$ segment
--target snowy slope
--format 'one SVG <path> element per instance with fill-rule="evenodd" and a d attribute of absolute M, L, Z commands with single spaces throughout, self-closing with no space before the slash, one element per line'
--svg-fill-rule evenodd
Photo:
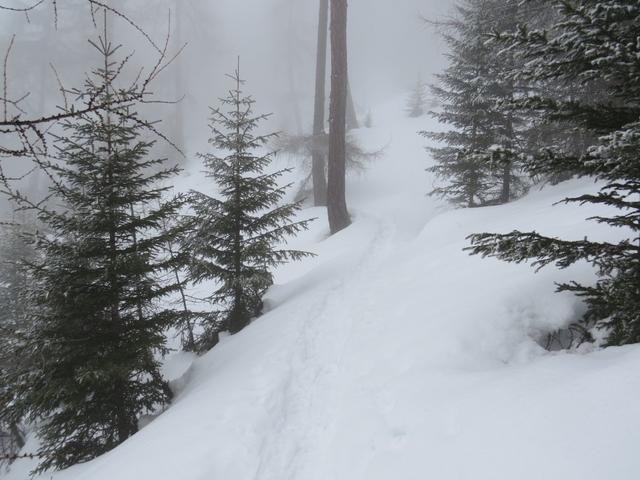
<path fill-rule="evenodd" d="M 424 142 L 415 132 L 430 127 L 428 119 L 404 119 L 401 102 L 392 102 L 373 112 L 377 127 L 359 134 L 371 149 L 386 145 L 385 155 L 366 172 L 349 180 L 349 201 L 355 225 L 329 239 L 323 211 L 310 209 L 303 214 L 322 218 L 294 243 L 317 253 L 319 257 L 281 268 L 267 300 L 268 312 L 240 334 L 226 338 L 213 351 L 194 362 L 177 384 L 181 387 L 174 404 L 141 432 L 110 453 L 90 463 L 53 475 L 54 480 L 349 480 L 432 479 L 443 480 L 636 479 L 640 466 L 640 405 L 635 400 L 640 392 L 640 347 L 630 347 L 578 353 L 547 353 L 536 342 L 544 333 L 578 319 L 582 308 L 571 295 L 554 294 L 554 281 L 591 278 L 592 274 L 584 264 L 562 272 L 549 268 L 536 275 L 529 267 L 473 258 L 463 252 L 468 233 L 531 229 L 568 238 L 608 238 L 610 231 L 582 219 L 597 212 L 574 206 L 550 206 L 567 195 L 597 188 L 588 181 L 575 181 L 537 191 L 513 204 L 479 210 L 452 210 L 424 194 L 430 188 Z M 31 464 L 22 461 L 2 480 L 23 480 Z M 178 356 L 174 364 L 187 366 L 188 357 Z"/>

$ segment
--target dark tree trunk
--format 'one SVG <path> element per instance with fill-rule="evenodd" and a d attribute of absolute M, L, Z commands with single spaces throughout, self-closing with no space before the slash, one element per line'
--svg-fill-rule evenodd
<path fill-rule="evenodd" d="M 503 204 L 509 203 L 511 199 L 511 187 L 512 173 L 511 159 L 505 161 L 503 168 L 502 177 L 502 188 L 500 202 Z"/>
<path fill-rule="evenodd" d="M 25 441 L 23 435 L 18 426 L 15 422 L 11 422 L 9 426 L 11 438 L 18 451 L 25 446 Z"/>
<path fill-rule="evenodd" d="M 507 146 L 508 150 L 508 157 L 504 159 L 504 162 L 502 176 L 502 188 L 500 201 L 504 204 L 508 203 L 511 199 L 512 168 L 512 141 L 514 133 L 513 132 L 513 121 L 510 114 L 508 115 L 507 122 L 507 136 L 508 142 Z"/>
<path fill-rule="evenodd" d="M 246 327 L 249 323 L 249 319 L 243 302 L 244 292 L 240 280 L 242 277 L 243 264 L 242 259 L 242 222 L 240 206 L 242 202 L 241 190 L 242 186 L 241 181 L 241 177 L 240 164 L 238 158 L 243 154 L 236 146 L 235 174 L 234 172 L 235 211 L 233 239 L 234 271 L 234 299 L 230 314 L 228 329 L 231 334 L 236 334 Z M 236 91 L 240 91 L 241 87 L 240 76 L 240 61 L 238 58 L 237 79 Z M 241 126 L 239 122 L 236 125 L 236 138 L 242 138 Z M 236 110 L 237 118 L 241 118 L 240 104 L 236 103 Z"/>
<path fill-rule="evenodd" d="M 475 202 L 475 198 L 477 194 L 480 189 L 477 168 L 473 165 L 474 172 L 468 190 L 468 208 L 473 208 L 476 206 Z M 473 121 L 472 132 L 472 148 L 475 150 L 477 147 L 477 120 L 475 117 Z"/>
<path fill-rule="evenodd" d="M 352 94 L 350 81 L 347 84 L 347 103 L 346 122 L 347 130 L 359 129 L 359 124 L 356 113 L 355 106 Z"/>
<path fill-rule="evenodd" d="M 320 0 L 316 70 L 315 100 L 314 111 L 312 169 L 312 173 L 314 200 L 314 206 L 327 206 L 327 185 L 325 168 L 326 162 L 326 149 L 324 146 L 325 126 L 326 72 L 329 5 L 329 0 Z"/>
<path fill-rule="evenodd" d="M 330 112 L 329 164 L 328 169 L 328 194 L 327 198 L 329 223 L 332 234 L 336 233 L 350 225 L 350 220 L 346 205 L 345 190 L 346 123 L 347 91 L 347 71 L 348 67 L 347 50 L 347 0 L 331 0 L 331 50 L 332 62 Z"/>

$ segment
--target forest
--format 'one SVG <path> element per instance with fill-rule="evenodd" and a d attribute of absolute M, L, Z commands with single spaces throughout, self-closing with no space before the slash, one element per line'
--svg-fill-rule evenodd
<path fill-rule="evenodd" d="M 209 3 L 192 0 L 0 0 L 0 480 L 53 479 L 245 480 L 530 479 L 637 479 L 640 377 L 634 374 L 640 364 L 640 8 L 639 0 L 218 0 Z"/>

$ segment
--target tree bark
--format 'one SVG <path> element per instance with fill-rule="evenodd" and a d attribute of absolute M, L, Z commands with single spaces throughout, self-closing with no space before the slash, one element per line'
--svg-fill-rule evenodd
<path fill-rule="evenodd" d="M 347 130 L 358 129 L 360 126 L 357 118 L 357 114 L 355 109 L 355 105 L 352 94 L 351 85 L 349 81 L 347 83 L 347 109 L 346 120 Z"/>
<path fill-rule="evenodd" d="M 332 61 L 330 115 L 329 157 L 327 198 L 329 223 L 332 235 L 351 225 L 350 218 L 347 210 L 345 189 L 346 137 L 347 79 L 348 60 L 347 55 L 347 0 L 331 0 L 331 49 Z"/>
<path fill-rule="evenodd" d="M 319 7 L 318 37 L 316 67 L 315 101 L 314 108 L 313 142 L 312 163 L 312 176 L 314 200 L 314 206 L 327 206 L 327 184 L 325 168 L 326 164 L 326 149 L 323 144 L 325 135 L 325 123 L 326 75 L 328 28 L 329 6 L 329 0 L 320 0 Z"/>
<path fill-rule="evenodd" d="M 286 33 L 286 39 L 287 51 L 286 58 L 290 100 L 297 133 L 300 137 L 303 133 L 303 125 L 298 96 L 294 66 L 296 62 L 295 55 L 295 45 L 299 42 L 296 37 L 294 7 L 295 0 L 290 0 L 288 7 L 288 21 Z"/>
<path fill-rule="evenodd" d="M 510 113 L 507 119 L 506 132 L 507 140 L 508 158 L 504 158 L 504 162 L 502 176 L 502 188 L 500 201 L 504 204 L 508 203 L 511 199 L 512 168 L 512 163 L 513 159 L 512 155 L 513 139 L 513 123 L 511 115 Z"/>

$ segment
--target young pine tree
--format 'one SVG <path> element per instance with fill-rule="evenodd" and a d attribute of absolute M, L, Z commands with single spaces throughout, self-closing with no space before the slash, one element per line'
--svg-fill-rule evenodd
<path fill-rule="evenodd" d="M 427 93 L 426 86 L 422 79 L 418 79 L 418 80 L 408 99 L 406 112 L 410 117 L 415 118 L 422 117 L 426 113 L 427 103 Z"/>
<path fill-rule="evenodd" d="M 216 280 L 219 286 L 210 299 L 219 306 L 216 317 L 211 319 L 205 338 L 214 344 L 221 329 L 237 333 L 262 311 L 262 295 L 273 283 L 271 269 L 280 264 L 310 255 L 305 252 L 280 248 L 286 238 L 308 228 L 309 220 L 297 221 L 292 218 L 301 207 L 300 203 L 280 204 L 288 187 L 282 187 L 276 182 L 287 170 L 268 173 L 273 153 L 260 153 L 275 134 L 260 135 L 255 132 L 267 115 L 253 115 L 254 100 L 242 92 L 242 82 L 238 69 L 232 77 L 235 85 L 226 98 L 221 99 L 222 107 L 212 109 L 210 143 L 216 152 L 202 155 L 208 173 L 219 189 L 219 199 L 203 193 L 193 192 L 193 207 L 196 225 L 188 245 L 193 255 L 191 270 L 194 281 Z"/>
<path fill-rule="evenodd" d="M 177 169 L 164 167 L 164 160 L 149 157 L 153 142 L 142 139 L 147 123 L 134 112 L 135 104 L 118 102 L 124 98 L 136 98 L 135 87 L 117 88 L 114 82 L 123 65 L 113 60 L 118 49 L 107 37 L 106 32 L 94 45 L 103 59 L 103 65 L 89 77 L 80 95 L 84 98 L 97 98 L 108 107 L 79 117 L 64 124 L 64 134 L 57 137 L 58 162 L 53 166 L 57 177 L 52 193 L 62 207 L 58 210 L 42 210 L 38 216 L 51 232 L 39 238 L 36 247 L 43 261 L 33 261 L 29 269 L 32 279 L 28 299 L 30 303 L 29 322 L 33 325 L 18 355 L 39 360 L 9 378 L 14 413 L 38 423 L 41 446 L 37 453 L 42 460 L 37 471 L 66 467 L 89 460 L 114 448 L 136 432 L 140 414 L 154 411 L 171 400 L 171 391 L 161 376 L 158 355 L 164 353 L 164 331 L 175 315 L 159 306 L 157 302 L 175 287 L 160 281 L 173 264 L 159 253 L 176 231 L 161 231 L 162 221 L 176 214 L 182 203 L 180 199 L 163 200 L 167 189 L 160 184 L 175 175 Z"/>
<path fill-rule="evenodd" d="M 582 156 L 569 155 L 563 148 L 551 145 L 533 159 L 530 168 L 535 172 L 550 174 L 569 171 L 596 178 L 603 183 L 598 194 L 586 194 L 566 201 L 589 205 L 608 205 L 612 214 L 592 218 L 619 231 L 622 240 L 617 243 L 590 240 L 570 241 L 549 237 L 533 232 L 525 233 L 517 231 L 507 234 L 480 234 L 471 236 L 470 252 L 514 262 L 533 260 L 533 265 L 539 268 L 552 264 L 565 268 L 579 261 L 591 262 L 600 278 L 593 286 L 572 282 L 559 285 L 559 291 L 571 291 L 584 299 L 588 310 L 582 322 L 586 328 L 598 327 L 606 332 L 608 345 L 620 345 L 640 342 L 640 192 L 640 65 L 637 60 L 640 56 L 637 27 L 640 23 L 640 4 L 634 0 L 623 0 L 608 2 L 583 0 L 571 2 L 550 1 L 560 12 L 558 21 L 549 32 L 532 30 L 524 27 L 510 38 L 527 62 L 528 69 L 522 74 L 541 82 L 552 80 L 568 85 L 577 84 L 588 88 L 605 83 L 604 94 L 595 98 L 540 98 L 536 106 L 545 105 L 548 115 L 564 119 L 600 135 L 599 143 Z"/>

